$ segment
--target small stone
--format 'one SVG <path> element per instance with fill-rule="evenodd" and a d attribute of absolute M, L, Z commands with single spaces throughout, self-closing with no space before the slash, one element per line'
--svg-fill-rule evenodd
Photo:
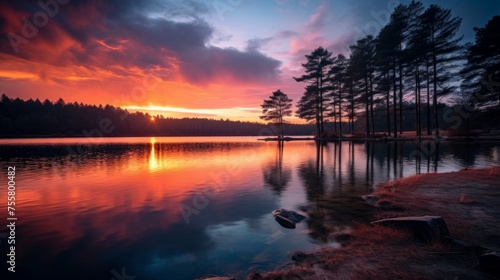
<path fill-rule="evenodd" d="M 366 195 L 362 196 L 362 199 L 371 204 L 374 204 L 380 200 L 380 197 L 375 195 Z"/>
<path fill-rule="evenodd" d="M 307 218 L 307 217 L 304 216 L 294 211 L 292 211 L 284 209 L 273 210 L 272 215 L 275 216 L 275 220 L 282 226 L 289 229 L 295 229 L 296 225 L 296 223 L 298 223 Z"/>
<path fill-rule="evenodd" d="M 335 233 L 334 236 L 335 240 L 341 244 L 343 246 L 348 245 L 354 238 L 355 240 L 355 236 L 349 233 L 343 232 L 338 232 L 340 233 Z"/>
<path fill-rule="evenodd" d="M 500 275 L 500 253 L 491 251 L 490 251 L 481 255 L 479 259 L 480 267 L 484 270 L 493 273 L 497 275 Z"/>
<path fill-rule="evenodd" d="M 450 234 L 448 229 L 446 223 L 442 217 L 438 216 L 420 216 L 418 217 L 404 217 L 385 219 L 377 221 L 371 222 L 374 224 L 392 227 L 409 230 L 416 239 L 429 242 L 436 239 L 441 240 Z"/>
<path fill-rule="evenodd" d="M 306 254 L 302 252 L 298 251 L 297 251 L 293 253 L 292 252 L 291 258 L 293 261 L 297 262 L 301 262 L 306 259 Z"/>
<path fill-rule="evenodd" d="M 272 213 L 273 216 L 280 216 L 286 218 L 291 221 L 295 223 L 298 223 L 307 218 L 307 217 L 304 216 L 294 211 L 283 209 L 277 209 L 279 210 L 274 210 Z"/>

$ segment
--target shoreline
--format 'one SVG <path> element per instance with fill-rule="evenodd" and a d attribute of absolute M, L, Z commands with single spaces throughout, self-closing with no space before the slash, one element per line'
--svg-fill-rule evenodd
<path fill-rule="evenodd" d="M 443 142 L 450 141 L 466 141 L 470 142 L 477 141 L 500 141 L 500 135 L 496 134 L 492 135 L 458 136 L 452 136 L 442 135 L 438 138 L 432 135 L 417 136 L 412 132 L 406 132 L 409 134 L 398 137 L 378 136 L 374 137 L 346 136 L 338 137 L 316 138 L 315 136 L 307 135 L 288 135 L 281 138 L 277 137 L 269 137 L 261 138 L 257 135 L 248 135 L 244 134 L 240 135 L 167 135 L 104 135 L 92 135 L 92 136 L 81 134 L 63 135 L 59 134 L 45 135 L 6 135 L 0 136 L 0 140 L 31 139 L 67 138 L 110 138 L 133 137 L 256 137 L 256 140 L 268 142 L 269 141 L 279 142 L 300 141 L 338 142 L 384 142 L 425 141 Z"/>
<path fill-rule="evenodd" d="M 246 280 L 303 279 L 497 279 L 498 272 L 487 271 L 480 266 L 481 255 L 487 251 L 500 252 L 500 189 L 498 185 L 500 178 L 500 166 L 487 168 L 461 170 L 456 172 L 419 174 L 378 185 L 372 194 L 363 198 L 375 207 L 371 217 L 373 221 L 388 218 L 429 215 L 443 217 L 451 235 L 445 240 L 434 240 L 427 242 L 416 241 L 410 231 L 377 225 L 361 225 L 349 232 L 331 232 L 331 238 L 342 245 L 338 248 L 329 247 L 310 252 L 297 251 L 288 256 L 293 260 L 274 271 L 264 272 L 253 272 L 247 276 Z"/>
<path fill-rule="evenodd" d="M 278 142 L 301 141 L 309 141 L 332 142 L 393 142 L 416 141 L 420 141 L 418 142 L 427 141 L 442 142 L 449 141 L 451 142 L 456 141 L 460 142 L 467 141 L 471 142 L 476 141 L 500 141 L 500 136 L 476 136 L 472 137 L 460 136 L 447 137 L 449 136 L 441 137 L 436 139 L 434 136 L 412 137 L 383 137 L 367 138 L 351 137 L 329 138 L 300 137 L 294 137 L 273 138 L 272 137 L 264 138 L 258 138 L 257 140 L 266 142 L 271 141 Z"/>

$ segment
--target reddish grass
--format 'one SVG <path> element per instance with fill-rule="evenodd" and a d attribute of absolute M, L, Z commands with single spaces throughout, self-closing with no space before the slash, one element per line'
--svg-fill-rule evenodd
<path fill-rule="evenodd" d="M 474 204 L 478 203 L 478 201 L 469 197 L 469 196 L 462 193 L 459 198 L 459 203 L 462 204 Z"/>

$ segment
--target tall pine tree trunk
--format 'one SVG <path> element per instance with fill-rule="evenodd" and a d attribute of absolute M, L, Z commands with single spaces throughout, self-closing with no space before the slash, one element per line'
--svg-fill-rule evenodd
<path fill-rule="evenodd" d="M 339 112 L 339 137 L 342 137 L 342 93 L 341 89 L 342 89 L 341 85 L 342 85 L 341 81 L 339 81 L 339 98 L 338 102 L 339 104 L 338 108 Z"/>
<path fill-rule="evenodd" d="M 354 86 L 352 80 L 350 83 L 350 102 L 350 109 L 351 119 L 350 117 L 351 122 L 351 126 L 350 131 L 351 129 L 351 134 L 355 133 L 354 132 L 354 96 Z"/>
<path fill-rule="evenodd" d="M 375 133 L 375 129 L 374 116 L 374 112 L 373 90 L 373 85 L 371 72 L 369 77 L 370 87 L 370 102 L 371 120 L 371 125 L 373 136 Z"/>
<path fill-rule="evenodd" d="M 421 129 L 420 110 L 420 78 L 419 69 L 419 65 L 417 62 L 415 73 L 415 100 L 416 120 L 416 136 L 420 136 L 421 134 Z"/>
<path fill-rule="evenodd" d="M 333 117 L 334 131 L 334 135 L 337 135 L 337 115 L 335 103 L 335 97 L 333 97 Z"/>
<path fill-rule="evenodd" d="M 395 58 L 393 58 L 393 112 L 394 130 L 394 137 L 397 137 L 397 97 L 396 78 L 396 65 Z"/>
<path fill-rule="evenodd" d="M 369 95 L 368 82 L 368 78 L 366 74 L 365 76 L 365 108 L 366 126 L 366 137 L 369 137 L 370 133 L 370 129 L 369 114 Z"/>
<path fill-rule="evenodd" d="M 320 101 L 319 99 L 320 109 L 320 117 L 321 133 L 320 135 L 324 136 L 324 121 L 323 108 L 324 110 L 323 101 L 323 87 L 322 82 L 323 84 L 323 79 L 321 75 L 319 78 L 320 87 L 319 85 L 319 95 Z"/>
<path fill-rule="evenodd" d="M 402 66 L 401 57 L 399 60 L 399 121 L 400 131 L 400 135 L 402 135 L 404 129 L 403 112 L 403 81 Z"/>
<path fill-rule="evenodd" d="M 433 57 L 433 77 L 434 79 L 433 84 L 434 88 L 433 97 L 433 110 L 435 122 L 435 137 L 439 139 L 439 129 L 437 103 L 437 66 L 436 49 L 434 39 L 434 30 L 432 30 L 432 36 L 433 49 L 432 53 Z"/>
<path fill-rule="evenodd" d="M 386 99 L 386 109 L 387 117 L 386 115 L 387 125 L 387 132 L 389 137 L 391 136 L 390 111 L 390 87 L 389 76 L 389 72 L 386 72 L 386 84 L 387 88 Z"/>
<path fill-rule="evenodd" d="M 319 77 L 317 77 L 317 87 L 315 95 L 315 104 L 316 110 L 315 114 L 316 120 L 317 136 L 319 139 L 322 133 L 321 129 L 320 110 L 319 101 L 320 101 L 319 97 L 320 93 L 319 91 L 320 91 Z"/>
<path fill-rule="evenodd" d="M 427 135 L 431 135 L 431 118 L 430 99 L 430 82 L 429 63 L 428 58 L 426 58 L 426 77 L 427 97 Z"/>

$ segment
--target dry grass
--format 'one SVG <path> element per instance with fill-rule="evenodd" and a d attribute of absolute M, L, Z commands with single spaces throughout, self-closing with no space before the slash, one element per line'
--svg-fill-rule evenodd
<path fill-rule="evenodd" d="M 414 276 L 419 273 L 408 264 L 415 260 L 420 261 L 427 259 L 428 248 L 414 243 L 410 233 L 386 227 L 361 225 L 350 233 L 354 237 L 349 245 L 339 248 L 326 248 L 310 253 L 306 253 L 304 259 L 300 264 L 284 270 L 280 270 L 264 274 L 259 279 L 273 280 L 282 279 L 402 279 L 420 279 Z"/>
<path fill-rule="evenodd" d="M 413 215 L 438 215 L 444 218 L 452 235 L 473 244 L 477 242 L 487 247 L 493 246 L 495 250 L 500 250 L 497 242 L 493 242 L 495 237 L 500 239 L 500 191 L 498 187 L 500 179 L 500 167 L 484 169 L 472 169 L 442 174 L 429 174 L 413 176 L 378 186 L 376 193 L 384 203 L 405 208 L 403 212 L 387 211 L 378 214 L 379 218 Z"/>
<path fill-rule="evenodd" d="M 462 193 L 459 198 L 459 203 L 462 204 L 474 204 L 478 203 L 478 201 L 469 197 L 469 196 L 463 193 Z"/>

